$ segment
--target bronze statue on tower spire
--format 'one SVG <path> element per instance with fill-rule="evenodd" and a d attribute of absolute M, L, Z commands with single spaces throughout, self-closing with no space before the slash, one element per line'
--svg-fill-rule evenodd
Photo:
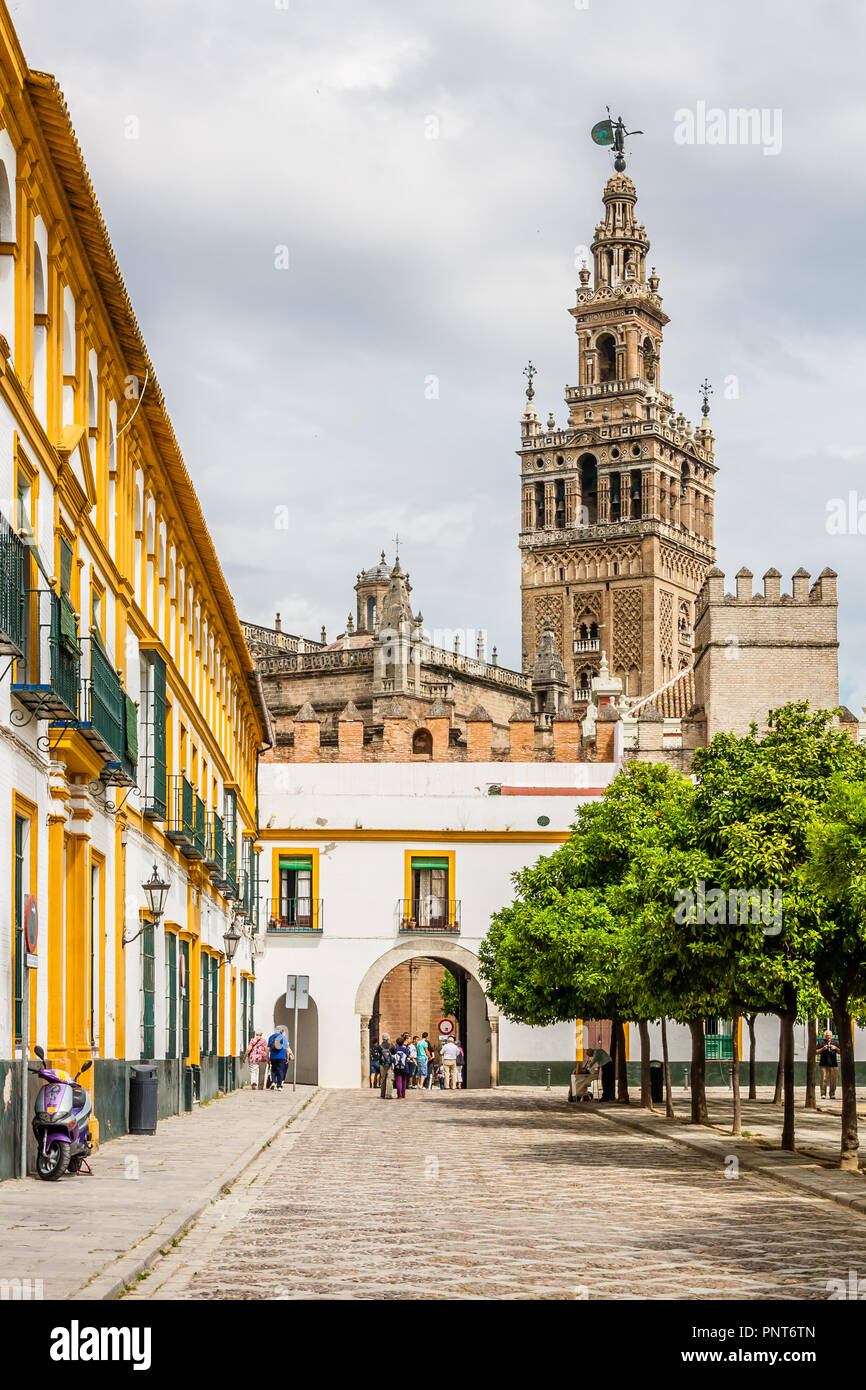
<path fill-rule="evenodd" d="M 614 167 L 617 172 L 622 172 L 626 169 L 625 148 L 625 137 L 634 135 L 643 134 L 640 130 L 628 131 L 621 116 L 614 120 L 610 114 L 610 108 L 607 106 L 608 116 L 607 120 L 599 122 L 592 128 L 591 137 L 596 144 L 608 147 L 612 146 L 615 151 Z"/>

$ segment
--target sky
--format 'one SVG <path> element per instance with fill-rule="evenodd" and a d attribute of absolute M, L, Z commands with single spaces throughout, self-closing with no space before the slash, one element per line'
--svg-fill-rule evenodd
<path fill-rule="evenodd" d="M 793 7 L 785 0 L 700 7 L 677 0 L 436 0 L 152 0 L 140 7 L 109 0 L 9 0 L 28 64 L 58 77 L 189 469 L 241 616 L 310 636 L 343 632 L 358 571 L 393 553 L 395 536 L 427 629 L 486 629 L 503 665 L 520 666 L 519 431 L 527 359 L 534 361 L 537 413 L 565 424 L 564 388 L 577 380 L 577 347 L 572 317 L 581 247 L 591 242 L 612 157 L 588 137 L 608 105 L 634 129 L 629 160 L 669 322 L 662 352 L 661 383 L 690 420 L 700 416 L 699 382 L 710 378 L 717 464 L 716 545 L 731 590 L 737 569 L 795 571 L 839 571 L 840 698 L 858 714 L 866 697 L 866 445 L 862 407 L 866 357 L 861 326 L 866 106 L 861 90 L 866 8 L 853 0 Z M 763 133 L 744 141 L 726 113 L 743 107 L 763 112 Z"/>

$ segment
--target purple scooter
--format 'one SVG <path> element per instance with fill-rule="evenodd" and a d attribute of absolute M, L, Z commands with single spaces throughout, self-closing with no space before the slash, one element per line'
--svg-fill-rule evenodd
<path fill-rule="evenodd" d="M 92 1150 L 91 1135 L 89 1124 L 92 1113 L 92 1101 L 86 1089 L 78 1083 L 78 1077 L 92 1066 L 92 1061 L 87 1060 L 74 1078 L 67 1071 L 46 1067 L 44 1050 L 38 1046 L 33 1049 L 42 1066 L 27 1068 L 45 1081 L 35 1101 L 35 1114 L 32 1125 L 37 1144 L 36 1172 L 45 1181 L 58 1181 L 66 1172 L 79 1173 Z"/>

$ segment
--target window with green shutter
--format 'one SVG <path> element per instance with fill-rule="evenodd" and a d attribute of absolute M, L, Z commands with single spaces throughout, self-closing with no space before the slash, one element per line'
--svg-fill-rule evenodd
<path fill-rule="evenodd" d="M 67 600 L 71 600 L 71 587 L 74 555 L 72 545 L 62 536 L 59 543 L 60 557 L 60 592 Z"/>
<path fill-rule="evenodd" d="M 22 1021 L 25 974 L 24 951 L 24 854 L 26 821 L 24 817 L 16 816 L 14 831 L 14 901 L 15 905 L 13 974 L 14 980 L 14 1031 L 16 1044 L 22 1042 Z"/>
<path fill-rule="evenodd" d="M 166 957 L 166 1056 L 174 1059 L 177 1055 L 177 991 L 178 981 L 177 958 L 178 937 L 173 933 L 165 933 Z"/>
<path fill-rule="evenodd" d="M 210 1028 L 209 1014 L 210 1004 L 210 958 L 202 951 L 201 958 L 201 987 L 200 991 L 201 1001 L 200 1053 L 206 1056 L 209 1050 Z"/>
<path fill-rule="evenodd" d="M 142 928 L 141 942 L 141 1060 L 153 1060 L 155 1050 L 155 939 L 153 925 Z"/>
<path fill-rule="evenodd" d="M 211 959 L 211 1040 L 210 1051 L 215 1057 L 218 1053 L 219 991 L 219 980 L 220 972 L 217 960 Z"/>
<path fill-rule="evenodd" d="M 184 985 L 182 995 L 182 1055 L 184 1059 L 188 1058 L 190 1050 L 190 1009 L 189 1005 L 190 993 L 189 977 L 190 949 L 188 941 L 184 940 L 180 942 L 180 955 L 183 966 L 183 977 Z"/>
<path fill-rule="evenodd" d="M 167 817 L 167 727 L 166 662 L 157 652 L 146 652 L 142 672 L 142 736 L 141 761 L 143 765 L 143 813 L 161 821 Z"/>

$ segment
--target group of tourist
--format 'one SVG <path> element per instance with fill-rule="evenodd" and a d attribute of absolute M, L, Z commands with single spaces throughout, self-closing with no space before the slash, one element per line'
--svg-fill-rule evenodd
<path fill-rule="evenodd" d="M 465 1055 L 457 1038 L 442 1041 L 437 1052 L 427 1032 L 420 1035 L 401 1034 L 393 1043 L 388 1033 L 384 1033 L 379 1042 L 371 1046 L 370 1063 L 370 1086 L 378 1087 L 382 1098 L 405 1098 L 407 1092 L 412 1090 L 453 1089 L 463 1088 Z"/>

